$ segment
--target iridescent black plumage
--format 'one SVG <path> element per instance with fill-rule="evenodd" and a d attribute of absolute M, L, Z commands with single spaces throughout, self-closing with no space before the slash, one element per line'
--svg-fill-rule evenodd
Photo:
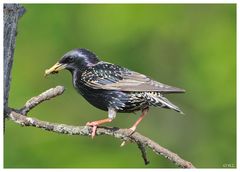
<path fill-rule="evenodd" d="M 75 78 L 73 82 L 76 89 L 92 104 L 98 108 L 106 111 L 110 107 L 114 108 L 117 112 L 132 112 L 140 110 L 152 105 L 166 108 L 170 108 L 180 112 L 179 108 L 174 105 L 167 100 L 161 93 L 178 92 L 182 91 L 182 90 L 165 85 L 161 84 L 151 80 L 143 75 L 129 70 L 120 66 L 104 62 L 98 62 L 98 63 L 90 67 L 83 72 L 79 72 L 75 74 Z M 132 77 L 142 77 L 138 79 Z M 161 92 L 158 90 L 161 89 Z"/>
<path fill-rule="evenodd" d="M 45 72 L 47 74 L 55 73 L 65 68 L 71 72 L 75 89 L 91 104 L 96 107 L 103 110 L 108 111 L 109 117 L 111 120 L 116 116 L 116 112 L 133 112 L 146 109 L 150 106 L 159 106 L 159 107 L 172 109 L 178 112 L 182 111 L 162 95 L 169 93 L 179 93 L 184 92 L 184 90 L 157 82 L 142 74 L 138 73 L 117 65 L 101 61 L 98 58 L 94 53 L 86 49 L 74 49 L 63 56 L 57 64 Z"/>

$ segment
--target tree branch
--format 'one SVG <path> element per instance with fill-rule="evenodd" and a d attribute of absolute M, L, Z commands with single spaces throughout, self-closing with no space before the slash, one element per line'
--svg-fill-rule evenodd
<path fill-rule="evenodd" d="M 64 87 L 62 86 L 58 86 L 54 88 L 52 88 L 42 93 L 38 96 L 37 97 L 33 97 L 26 102 L 25 105 L 20 111 L 21 114 L 25 115 L 32 109 L 42 102 L 46 100 L 48 100 L 62 94 L 64 91 Z"/>
<path fill-rule="evenodd" d="M 46 91 L 37 96 L 32 98 L 28 100 L 23 108 L 19 110 L 12 110 L 8 112 L 8 117 L 15 122 L 23 126 L 31 126 L 54 132 L 63 134 L 76 135 L 89 136 L 91 135 L 92 127 L 88 126 L 73 126 L 64 124 L 52 123 L 34 118 L 25 116 L 30 110 L 40 104 L 40 103 L 62 94 L 64 91 L 64 86 L 57 86 Z M 141 151 L 145 164 L 148 164 L 149 162 L 146 157 L 146 152 L 145 148 L 148 147 L 153 150 L 156 154 L 161 155 L 168 159 L 180 167 L 185 168 L 194 168 L 194 166 L 189 162 L 183 159 L 176 154 L 161 146 L 155 142 L 137 132 L 130 135 L 128 129 L 113 128 L 101 126 L 97 127 L 96 136 L 103 135 L 109 135 L 122 140 L 136 143 Z"/>

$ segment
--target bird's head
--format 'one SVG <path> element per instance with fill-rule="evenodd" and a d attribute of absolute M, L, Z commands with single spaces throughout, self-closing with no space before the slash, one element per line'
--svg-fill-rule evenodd
<path fill-rule="evenodd" d="M 86 49 L 80 48 L 78 48 L 70 51 L 63 55 L 63 57 L 54 65 L 50 68 L 46 70 L 45 71 L 45 76 L 49 75 L 50 74 L 58 73 L 60 70 L 65 69 L 66 69 L 72 72 L 75 70 L 83 70 L 90 66 L 92 66 L 99 62 L 99 60 L 96 55 L 92 52 Z"/>

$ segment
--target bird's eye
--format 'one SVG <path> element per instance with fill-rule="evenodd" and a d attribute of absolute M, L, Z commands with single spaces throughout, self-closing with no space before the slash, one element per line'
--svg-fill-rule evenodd
<path fill-rule="evenodd" d="M 73 57 L 69 56 L 65 58 L 65 63 L 69 63 L 73 62 Z"/>

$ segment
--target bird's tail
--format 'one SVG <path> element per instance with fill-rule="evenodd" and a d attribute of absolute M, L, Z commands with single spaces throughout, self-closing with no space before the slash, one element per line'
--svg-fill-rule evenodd
<path fill-rule="evenodd" d="M 152 93 L 153 92 L 147 93 L 146 94 L 147 98 L 149 101 L 150 105 L 157 106 L 161 106 L 159 107 L 171 109 L 178 112 L 182 114 L 184 114 L 180 109 L 180 108 L 172 103 L 166 98 L 158 92 Z"/>

